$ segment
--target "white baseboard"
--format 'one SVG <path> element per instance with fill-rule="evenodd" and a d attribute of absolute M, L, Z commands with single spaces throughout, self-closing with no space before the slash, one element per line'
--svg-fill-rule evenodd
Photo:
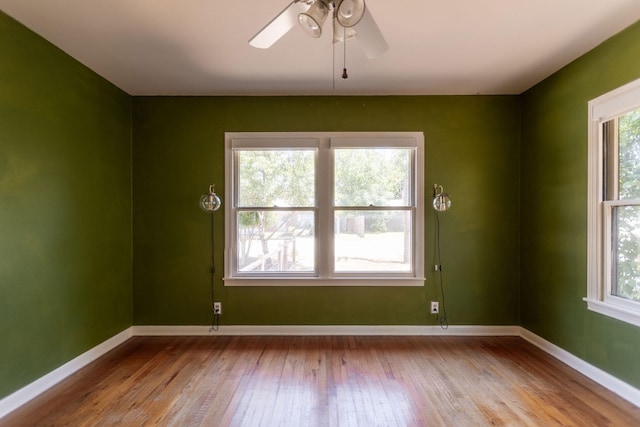
<path fill-rule="evenodd" d="M 132 336 L 132 329 L 128 328 L 75 358 L 40 378 L 0 400 L 0 419 L 6 415 L 29 401 L 82 368 L 126 341 Z"/>
<path fill-rule="evenodd" d="M 314 335 L 407 336 L 519 336 L 586 376 L 640 408 L 640 390 L 590 364 L 546 340 L 519 326 L 451 326 L 446 329 L 436 326 L 384 326 L 347 326 L 337 325 L 321 326 L 271 325 L 267 326 L 249 325 L 237 326 L 222 326 L 216 331 L 211 331 L 209 326 L 132 326 L 21 389 L 0 400 L 0 418 L 21 406 L 85 366 L 134 336 L 240 336 L 257 335 L 266 336 L 303 335 L 310 336 Z"/>
<path fill-rule="evenodd" d="M 587 377 L 591 379 L 633 404 L 640 407 L 640 390 L 625 382 L 577 357 L 571 353 L 546 340 L 524 328 L 520 328 L 519 335 L 524 339 Z"/>
<path fill-rule="evenodd" d="M 363 325 L 233 325 L 229 326 L 220 326 L 217 331 L 213 331 L 210 326 L 132 326 L 134 336 L 245 336 L 249 335 L 272 336 L 287 336 L 298 335 L 302 336 L 323 335 L 366 335 L 373 336 L 377 335 L 420 336 L 450 335 L 465 336 L 518 336 L 520 327 L 514 326 L 451 326 L 444 330 L 441 326 L 375 325 L 369 326 Z"/>

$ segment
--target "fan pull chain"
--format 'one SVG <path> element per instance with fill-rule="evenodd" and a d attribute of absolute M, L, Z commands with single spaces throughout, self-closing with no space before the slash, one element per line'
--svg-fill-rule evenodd
<path fill-rule="evenodd" d="M 336 88 L 335 70 L 336 54 L 336 44 L 332 42 L 332 89 L 335 90 Z"/>
<path fill-rule="evenodd" d="M 346 65 L 346 51 L 347 41 L 346 32 L 346 28 L 343 27 L 343 38 L 344 48 L 343 65 L 343 69 L 342 78 L 347 80 L 348 76 Z"/>

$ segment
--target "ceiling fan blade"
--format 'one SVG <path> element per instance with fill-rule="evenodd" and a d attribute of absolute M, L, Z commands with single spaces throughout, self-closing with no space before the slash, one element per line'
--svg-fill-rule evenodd
<path fill-rule="evenodd" d="M 356 37 L 367 58 L 371 59 L 375 58 L 385 52 L 389 47 L 385 39 L 369 11 L 367 7 L 363 16 L 359 23 L 353 27 L 357 33 Z"/>
<path fill-rule="evenodd" d="M 248 41 L 250 45 L 257 48 L 265 49 L 270 47 L 298 23 L 298 15 L 303 12 L 309 9 L 309 5 L 302 1 L 294 0 L 281 12 L 263 28 Z"/>

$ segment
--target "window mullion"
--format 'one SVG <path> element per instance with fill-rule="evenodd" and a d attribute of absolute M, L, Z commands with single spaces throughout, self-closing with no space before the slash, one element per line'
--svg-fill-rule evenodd
<path fill-rule="evenodd" d="M 322 139 L 319 144 L 316 172 L 316 191 L 317 199 L 316 203 L 317 215 L 316 214 L 318 231 L 316 239 L 316 270 L 320 278 L 328 278 L 333 270 L 334 251 L 333 244 L 333 224 L 334 220 L 333 203 L 333 161 L 332 152 L 329 148 L 329 139 Z"/>

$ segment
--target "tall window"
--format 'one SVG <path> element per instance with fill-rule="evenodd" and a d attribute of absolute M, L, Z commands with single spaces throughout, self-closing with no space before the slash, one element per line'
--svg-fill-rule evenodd
<path fill-rule="evenodd" d="M 590 309 L 633 324 L 640 325 L 640 80 L 591 101 L 589 110 L 591 127 L 589 152 L 590 160 L 589 180 L 590 188 L 589 209 L 589 283 L 587 301 Z"/>
<path fill-rule="evenodd" d="M 225 284 L 230 285 L 384 285 L 420 285 L 424 284 L 423 175 L 423 134 L 413 132 L 394 133 L 226 133 L 227 180 Z"/>

